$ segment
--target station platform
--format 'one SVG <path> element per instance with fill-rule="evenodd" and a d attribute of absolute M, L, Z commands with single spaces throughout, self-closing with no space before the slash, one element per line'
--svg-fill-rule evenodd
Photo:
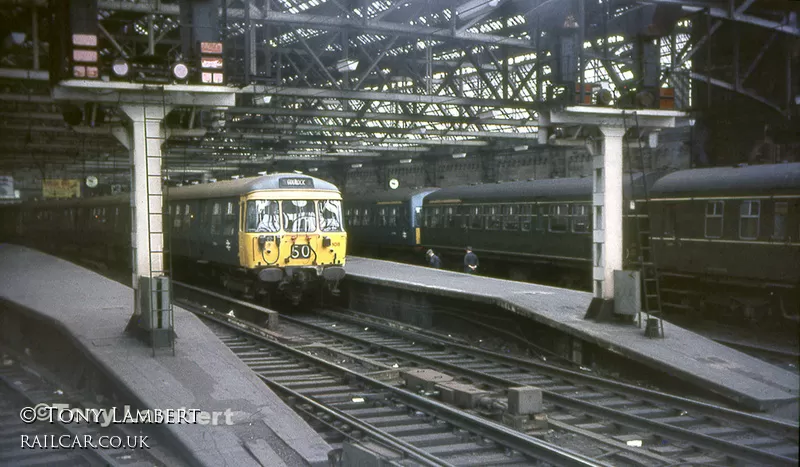
<path fill-rule="evenodd" d="M 645 337 L 642 329 L 636 326 L 601 323 L 583 319 L 592 298 L 591 293 L 540 285 L 497 279 L 379 260 L 348 256 L 346 264 L 347 280 L 356 281 L 419 293 L 438 295 L 495 305 L 625 357 L 702 387 L 754 410 L 767 410 L 789 404 L 796 404 L 800 393 L 800 378 L 794 374 L 665 321 L 663 339 Z"/>
<path fill-rule="evenodd" d="M 158 427 L 173 449 L 191 465 L 282 466 L 308 465 L 317 466 L 328 465 L 328 453 L 332 448 L 248 368 L 192 313 L 175 307 L 174 318 L 177 337 L 174 357 L 171 351 L 158 349 L 154 358 L 150 346 L 123 333 L 132 310 L 133 293 L 131 288 L 58 258 L 21 246 L 0 243 L 0 320 L 11 321 L 3 314 L 16 313 L 61 331 L 72 342 L 73 354 L 88 361 L 113 383 L 124 390 L 138 408 L 159 409 L 178 409 L 183 408 L 222 413 L 230 409 L 230 426 L 221 413 L 216 424 L 163 424 Z M 0 330 L 4 340 L 14 338 L 10 329 Z M 24 345 L 32 348 L 35 359 L 38 343 L 26 341 Z M 35 340 L 35 331 L 21 339 Z"/>

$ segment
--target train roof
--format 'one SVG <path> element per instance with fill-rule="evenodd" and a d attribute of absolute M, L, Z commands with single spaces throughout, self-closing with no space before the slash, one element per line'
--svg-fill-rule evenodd
<path fill-rule="evenodd" d="M 433 201 L 458 200 L 462 202 L 521 202 L 555 198 L 568 200 L 579 199 L 585 199 L 591 196 L 592 188 L 592 180 L 588 178 L 569 178 L 565 179 L 548 179 L 488 184 L 457 186 L 442 189 L 428 195 L 425 199 L 426 204 Z"/>
<path fill-rule="evenodd" d="M 176 200 L 235 197 L 262 190 L 304 190 L 340 192 L 336 186 L 319 178 L 293 173 L 276 173 L 262 176 L 223 181 L 212 183 L 171 188 L 167 194 L 168 199 Z M 300 179 L 312 180 L 313 187 L 307 185 L 282 185 L 282 180 L 297 180 Z"/>
<path fill-rule="evenodd" d="M 585 201 L 591 199 L 592 187 L 591 177 L 581 178 L 542 179 L 501 183 L 457 186 L 441 189 L 426 196 L 424 203 L 436 202 L 443 203 L 447 201 L 466 203 L 480 203 L 491 202 L 506 203 L 510 202 L 561 201 Z M 642 173 L 634 173 L 633 180 L 636 187 L 635 193 L 637 198 L 643 197 L 644 192 L 641 187 L 644 180 L 647 180 L 648 187 L 652 187 L 653 183 L 665 172 L 648 172 L 644 178 Z M 631 176 L 627 173 L 623 173 L 623 190 L 625 198 L 630 198 L 631 188 Z"/>
<path fill-rule="evenodd" d="M 651 194 L 654 198 L 673 197 L 718 197 L 731 196 L 800 194 L 800 163 L 777 164 L 734 167 L 724 167 L 684 170 L 671 173 L 663 177 L 656 182 L 651 190 Z"/>
<path fill-rule="evenodd" d="M 353 194 L 345 196 L 345 201 L 356 202 L 375 203 L 401 201 L 408 201 L 414 196 L 439 190 L 438 188 L 398 188 L 400 189 L 374 192 L 359 194 Z"/>

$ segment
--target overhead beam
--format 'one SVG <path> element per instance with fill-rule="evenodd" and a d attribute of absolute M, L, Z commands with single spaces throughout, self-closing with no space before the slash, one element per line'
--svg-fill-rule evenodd
<path fill-rule="evenodd" d="M 367 100 L 422 104 L 433 104 L 509 108 L 538 109 L 542 104 L 535 102 L 489 99 L 444 96 L 366 91 L 356 91 L 273 86 L 251 85 L 241 90 L 240 92 L 258 94 L 269 94 L 275 96 L 290 96 L 314 98 L 329 98 L 359 100 Z"/>

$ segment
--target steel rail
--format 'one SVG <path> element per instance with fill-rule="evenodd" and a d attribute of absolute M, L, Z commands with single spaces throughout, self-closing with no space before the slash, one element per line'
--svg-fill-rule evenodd
<path fill-rule="evenodd" d="M 259 332 L 248 331 L 247 333 L 266 344 L 277 348 L 285 352 L 347 376 L 366 385 L 379 388 L 392 394 L 409 406 L 434 415 L 438 418 L 451 424 L 480 434 L 484 437 L 529 457 L 557 465 L 572 466 L 604 466 L 609 464 L 600 463 L 582 455 L 550 444 L 488 420 L 459 411 L 439 402 L 418 395 L 316 357 L 281 343 L 269 339 Z M 188 303 L 179 303 L 185 309 L 205 318 L 219 314 L 209 309 L 199 309 L 196 305 Z M 224 318 L 216 321 L 242 332 L 241 325 L 250 330 L 253 326 L 236 319 Z"/>

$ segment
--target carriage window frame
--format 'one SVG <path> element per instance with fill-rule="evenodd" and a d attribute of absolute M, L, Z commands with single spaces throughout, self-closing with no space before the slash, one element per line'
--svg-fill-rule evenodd
<path fill-rule="evenodd" d="M 503 231 L 519 231 L 520 229 L 519 215 L 520 209 L 519 205 L 513 204 L 507 204 L 501 206 L 501 213 L 503 218 L 502 227 Z"/>
<path fill-rule="evenodd" d="M 536 221 L 535 223 L 536 227 L 535 231 L 544 232 L 547 230 L 546 227 L 549 222 L 549 208 L 545 205 L 536 205 L 534 209 L 536 213 Z"/>
<path fill-rule="evenodd" d="M 502 215 L 500 214 L 501 210 L 499 205 L 488 205 L 483 207 L 483 213 L 485 225 L 485 230 L 489 230 L 494 231 L 502 230 L 502 226 L 503 222 Z"/>
<path fill-rule="evenodd" d="M 221 235 L 222 231 L 222 224 L 221 205 L 219 201 L 215 201 L 211 206 L 212 215 L 211 215 L 210 234 L 216 236 Z"/>
<path fill-rule="evenodd" d="M 182 215 L 181 206 L 179 203 L 175 203 L 175 206 L 173 220 L 173 229 L 181 229 L 182 225 Z"/>
<path fill-rule="evenodd" d="M 191 227 L 191 221 L 193 218 L 193 214 L 191 211 L 190 204 L 186 203 L 184 207 L 184 211 L 183 228 L 184 231 L 189 231 Z"/>
<path fill-rule="evenodd" d="M 368 207 L 364 207 L 362 214 L 361 225 L 365 226 L 369 226 L 372 224 L 370 215 L 372 210 Z"/>
<path fill-rule="evenodd" d="M 563 203 L 558 203 L 556 204 L 551 204 L 548 209 L 549 213 L 548 220 L 548 232 L 555 233 L 565 233 L 570 231 L 570 213 L 569 204 Z"/>
<path fill-rule="evenodd" d="M 224 222 L 223 233 L 224 236 L 231 236 L 235 235 L 236 231 L 236 209 L 234 209 L 234 201 L 227 201 L 226 210 L 224 218 Z"/>
<path fill-rule="evenodd" d="M 523 204 L 519 206 L 518 219 L 520 230 L 524 232 L 528 232 L 532 231 L 533 227 L 533 218 L 532 213 L 534 205 L 529 204 Z"/>
<path fill-rule="evenodd" d="M 399 223 L 399 211 L 398 206 L 390 206 L 388 209 L 388 226 L 392 227 L 396 227 Z"/>
<path fill-rule="evenodd" d="M 668 203 L 664 205 L 663 214 L 663 236 L 666 238 L 677 238 L 677 204 L 673 203 Z"/>
<path fill-rule="evenodd" d="M 377 224 L 378 226 L 383 227 L 388 226 L 387 212 L 387 208 L 384 206 L 382 206 L 377 209 L 377 214 L 376 218 Z"/>
<path fill-rule="evenodd" d="M 739 234 L 739 238 L 745 240 L 754 240 L 758 238 L 760 234 L 760 224 L 761 204 L 761 200 L 742 200 L 740 204 Z M 745 235 L 744 231 L 748 223 L 752 223 L 754 219 L 755 226 L 755 236 Z M 756 213 L 753 215 L 754 205 Z"/>
<path fill-rule="evenodd" d="M 581 234 L 587 234 L 591 233 L 591 219 L 590 214 L 591 210 L 591 206 L 587 204 L 577 203 L 570 205 L 570 229 L 572 233 Z M 585 227 L 582 229 L 577 228 L 581 225 Z"/>
<path fill-rule="evenodd" d="M 470 230 L 484 230 L 484 218 L 481 207 L 473 205 L 469 207 L 469 226 Z"/>
<path fill-rule="evenodd" d="M 721 200 L 714 200 L 712 201 L 707 201 L 705 207 L 705 213 L 704 234 L 705 238 L 709 238 L 713 239 L 722 237 L 724 233 L 724 208 L 725 202 Z M 718 229 L 719 235 L 709 235 L 709 228 L 710 222 L 715 222 L 718 220 L 719 224 Z"/>
<path fill-rule="evenodd" d="M 458 224 L 458 216 L 459 218 L 458 210 L 456 206 L 447 206 L 443 208 L 445 210 L 444 217 L 445 218 L 444 223 L 444 227 L 449 228 L 456 228 Z"/>
<path fill-rule="evenodd" d="M 771 238 L 774 240 L 778 240 L 783 241 L 787 239 L 789 212 L 789 203 L 785 201 L 774 201 L 773 226 L 773 232 Z"/>

